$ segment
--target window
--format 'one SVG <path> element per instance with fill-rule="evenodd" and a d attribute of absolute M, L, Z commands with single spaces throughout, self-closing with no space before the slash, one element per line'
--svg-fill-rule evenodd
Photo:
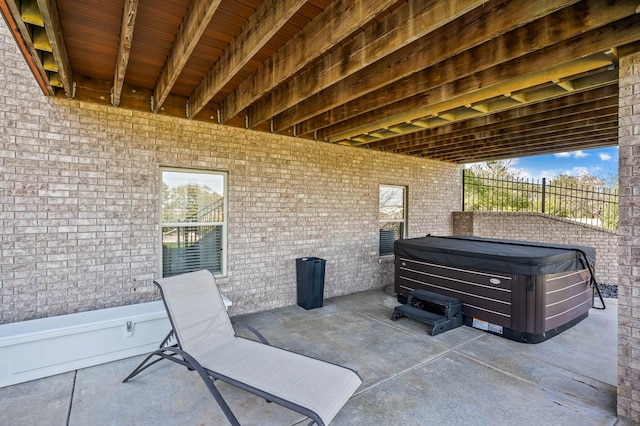
<path fill-rule="evenodd" d="M 379 248 L 379 254 L 382 256 L 393 254 L 393 245 L 394 241 L 405 237 L 406 223 L 406 192 L 405 187 L 380 185 L 379 202 L 380 231 Z"/>
<path fill-rule="evenodd" d="M 226 174 L 222 173 L 175 170 L 166 169 L 161 171 L 162 187 L 161 199 L 162 265 L 162 275 L 165 277 L 203 269 L 207 269 L 215 274 L 226 274 Z"/>

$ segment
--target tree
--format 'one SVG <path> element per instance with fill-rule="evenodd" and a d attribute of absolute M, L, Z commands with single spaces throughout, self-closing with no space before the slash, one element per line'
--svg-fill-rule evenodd
<path fill-rule="evenodd" d="M 547 188 L 547 213 L 562 217 L 578 219 L 588 224 L 605 227 L 609 229 L 617 229 L 618 213 L 618 199 L 617 188 L 609 188 L 607 179 L 585 173 L 578 176 L 574 176 L 563 174 L 549 181 Z"/>
<path fill-rule="evenodd" d="M 510 167 L 510 161 L 495 161 L 476 165 L 464 172 L 464 210 L 469 211 L 537 211 L 561 217 L 574 219 L 587 224 L 604 227 L 611 230 L 618 230 L 618 199 L 617 184 L 615 180 L 585 173 L 578 176 L 563 174 L 541 184 L 525 180 L 516 169 Z"/>
<path fill-rule="evenodd" d="M 220 201 L 223 197 L 206 185 L 192 183 L 175 186 L 171 186 L 163 184 L 162 200 L 163 204 L 163 222 L 180 222 L 189 221 L 191 222 L 203 220 L 200 217 L 205 210 L 209 207 Z"/>
<path fill-rule="evenodd" d="M 497 160 L 472 165 L 470 169 L 465 170 L 464 190 L 465 194 L 465 210 L 470 211 L 516 211 L 527 210 L 530 205 L 530 184 L 521 176 L 519 171 L 511 167 L 511 160 Z"/>
<path fill-rule="evenodd" d="M 494 160 L 481 163 L 476 163 L 471 166 L 470 170 L 476 175 L 480 175 L 487 178 L 496 179 L 513 179 L 513 180 L 522 178 L 519 171 L 511 167 L 512 161 L 510 160 Z"/>

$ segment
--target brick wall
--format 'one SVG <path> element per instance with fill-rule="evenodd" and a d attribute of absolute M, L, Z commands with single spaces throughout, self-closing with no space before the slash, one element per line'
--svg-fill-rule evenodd
<path fill-rule="evenodd" d="M 522 240 L 527 241 L 582 245 L 594 247 L 596 251 L 596 278 L 599 283 L 606 284 L 618 284 L 618 238 L 616 234 L 593 226 L 578 224 L 569 220 L 554 217 L 540 213 L 510 212 L 453 212 L 454 235 L 471 235 L 481 237 Z"/>
<path fill-rule="evenodd" d="M 620 419 L 628 420 L 640 424 L 640 208 L 640 129 L 640 53 L 620 58 L 619 81 L 619 148 L 620 222 L 619 255 L 620 274 L 619 278 L 618 335 L 618 415 Z"/>
<path fill-rule="evenodd" d="M 158 299 L 151 280 L 158 276 L 160 251 L 159 218 L 159 170 L 160 166 L 228 171 L 228 275 L 218 280 L 221 288 L 234 302 L 232 313 L 251 312 L 295 303 L 295 257 L 316 256 L 327 259 L 325 296 L 329 297 L 382 286 L 393 265 L 378 258 L 378 190 L 380 183 L 408 186 L 408 236 L 451 232 L 450 212 L 459 206 L 459 168 L 451 164 L 302 140 L 57 98 L 46 98 L 39 90 L 4 23 L 0 22 L 0 323 L 4 323 Z"/>

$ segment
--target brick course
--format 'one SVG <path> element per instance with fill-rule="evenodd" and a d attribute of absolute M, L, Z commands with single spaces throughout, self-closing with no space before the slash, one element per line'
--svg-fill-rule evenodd
<path fill-rule="evenodd" d="M 459 235 L 471 235 L 481 237 L 507 239 L 564 244 L 572 244 L 590 246 L 596 248 L 596 263 L 595 268 L 597 282 L 604 284 L 618 284 L 618 239 L 617 234 L 593 226 L 578 224 L 567 219 L 557 218 L 540 213 L 518 212 L 454 212 L 454 234 Z"/>
<path fill-rule="evenodd" d="M 228 172 L 228 274 L 219 280 L 220 288 L 233 300 L 232 315 L 295 304 L 295 257 L 316 256 L 327 259 L 325 295 L 329 297 L 382 286 L 388 278 L 393 265 L 378 258 L 378 192 L 380 183 L 408 186 L 408 236 L 451 232 L 450 212 L 459 206 L 460 182 L 459 168 L 451 164 L 280 136 L 58 98 L 47 98 L 41 93 L 6 27 L 0 22 L 0 258 L 0 323 L 10 322 L 149 301 L 159 298 L 151 281 L 158 276 L 160 260 L 159 210 L 160 166 Z"/>
<path fill-rule="evenodd" d="M 619 181 L 620 189 L 619 276 L 618 349 L 618 415 L 621 421 L 640 423 L 640 265 L 640 201 L 640 123 L 640 53 L 620 58 L 619 81 Z"/>

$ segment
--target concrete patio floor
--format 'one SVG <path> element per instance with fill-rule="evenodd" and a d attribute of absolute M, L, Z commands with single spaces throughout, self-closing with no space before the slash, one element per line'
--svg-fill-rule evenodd
<path fill-rule="evenodd" d="M 424 325 L 405 318 L 393 323 L 389 318 L 396 302 L 394 297 L 376 290 L 326 300 L 323 308 L 306 311 L 296 305 L 237 318 L 261 331 L 274 345 L 344 365 L 357 370 L 363 379 L 363 384 L 334 420 L 331 425 L 611 425 L 616 424 L 617 338 L 617 299 L 607 299 L 607 310 L 591 310 L 589 317 L 574 327 L 545 342 L 533 345 L 518 343 L 464 326 L 437 336 L 429 336 Z M 197 375 L 176 364 L 163 361 L 124 385 L 120 382 L 143 358 L 135 357 L 0 389 L 0 423 L 4 425 L 225 425 L 226 419 Z M 295 425 L 309 423 L 304 417 L 229 386 L 220 383 L 221 392 L 243 425 Z"/>

